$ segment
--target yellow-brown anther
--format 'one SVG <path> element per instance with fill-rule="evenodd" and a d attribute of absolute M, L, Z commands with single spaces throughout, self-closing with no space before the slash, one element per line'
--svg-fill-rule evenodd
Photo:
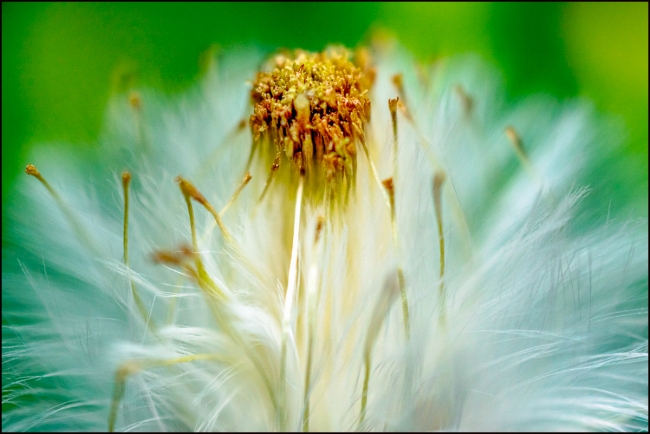
<path fill-rule="evenodd" d="M 390 99 L 388 100 L 389 110 L 391 114 L 392 118 L 394 116 L 396 116 L 396 112 L 399 100 L 399 97 L 394 98 L 396 99 Z"/>
<path fill-rule="evenodd" d="M 403 111 L 403 112 L 409 121 L 414 120 L 410 113 L 407 106 L 407 101 L 404 89 L 404 84 L 403 77 L 401 73 L 393 75 L 391 81 L 395 86 L 398 92 L 399 97 L 395 103 L 395 107 Z"/>
<path fill-rule="evenodd" d="M 383 187 L 387 190 L 391 207 L 391 211 L 394 210 L 394 186 L 392 177 L 391 177 L 382 181 Z"/>
<path fill-rule="evenodd" d="M 152 253 L 152 260 L 156 263 L 180 266 L 184 264 L 185 261 L 195 258 L 196 254 L 190 246 L 184 245 L 180 245 L 177 251 L 165 250 L 157 250 Z"/>
<path fill-rule="evenodd" d="M 188 258 L 193 258 L 195 257 L 195 253 L 190 246 L 186 245 L 181 245 L 179 248 L 179 253 L 184 256 Z"/>
<path fill-rule="evenodd" d="M 132 108 L 136 110 L 140 110 L 142 106 L 142 99 L 139 93 L 135 91 L 134 91 L 130 93 L 128 97 L 129 103 Z"/>
<path fill-rule="evenodd" d="M 517 152 L 521 154 L 522 158 L 527 159 L 526 151 L 523 145 L 523 142 L 520 136 L 515 129 L 511 126 L 507 126 L 505 130 L 505 134 L 510 141 Z"/>
<path fill-rule="evenodd" d="M 31 164 L 29 164 L 26 166 L 25 173 L 31 176 L 33 176 L 37 178 L 41 178 L 41 175 L 37 168 L 33 165 Z"/>
<path fill-rule="evenodd" d="M 399 93 L 403 95 L 403 77 L 401 73 L 400 73 L 393 75 L 391 80 L 396 87 Z"/>
<path fill-rule="evenodd" d="M 322 216 L 318 216 L 317 221 L 315 232 L 314 241 L 315 245 L 318 241 L 320 237 L 323 228 L 324 222 L 324 217 Z"/>
<path fill-rule="evenodd" d="M 176 265 L 180 265 L 183 261 L 174 252 L 164 251 L 157 251 L 152 254 L 152 260 L 156 263 Z"/>
<path fill-rule="evenodd" d="M 251 93 L 252 102 L 254 106 L 250 124 L 254 141 L 276 145 L 268 154 L 282 153 L 300 171 L 310 172 L 314 167 L 327 180 L 353 175 L 353 169 L 356 165 L 356 141 L 364 139 L 364 125 L 370 118 L 370 102 L 368 94 L 373 78 L 367 53 L 357 55 L 361 67 L 351 61 L 351 53 L 343 48 L 331 48 L 321 53 L 312 53 L 300 50 L 276 55 L 262 71 L 258 73 Z"/>
<path fill-rule="evenodd" d="M 203 195 L 199 192 L 193 184 L 180 176 L 176 176 L 175 181 L 178 183 L 181 190 L 184 195 L 189 197 L 195 200 L 200 204 L 204 205 L 208 202 Z"/>
<path fill-rule="evenodd" d="M 392 122 L 394 143 L 396 149 L 397 143 L 397 109 L 399 101 L 399 97 L 396 97 L 398 98 L 388 100 L 388 104 Z"/>
<path fill-rule="evenodd" d="M 122 179 L 123 185 L 127 185 L 130 183 L 131 179 L 131 175 L 128 171 L 124 171 L 122 174 Z"/>

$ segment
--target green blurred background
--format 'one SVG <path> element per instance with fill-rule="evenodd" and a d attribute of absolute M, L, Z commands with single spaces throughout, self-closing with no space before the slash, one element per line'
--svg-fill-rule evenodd
<path fill-rule="evenodd" d="M 139 83 L 170 91 L 182 90 L 194 81 L 200 72 L 200 54 L 215 43 L 224 46 L 255 44 L 271 49 L 284 46 L 317 50 L 334 41 L 356 47 L 376 28 L 388 29 L 423 61 L 460 52 L 477 52 L 502 70 L 511 99 L 535 92 L 545 92 L 561 97 L 585 96 L 594 101 L 599 110 L 623 117 L 629 135 L 620 151 L 647 162 L 648 152 L 648 3 L 564 3 L 544 4 L 522 3 L 433 3 L 309 3 L 237 4 L 111 3 L 2 3 L 2 176 L 3 208 L 15 177 L 20 173 L 31 145 L 41 142 L 66 141 L 91 146 L 100 129 L 105 106 L 112 91 L 112 78 L 120 68 L 137 68 Z M 647 163 L 641 169 L 647 186 Z"/>

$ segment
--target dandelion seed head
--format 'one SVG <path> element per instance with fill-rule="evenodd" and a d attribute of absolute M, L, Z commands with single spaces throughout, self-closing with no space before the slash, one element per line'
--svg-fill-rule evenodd
<path fill-rule="evenodd" d="M 526 430 L 647 430 L 647 220 L 617 217 L 600 225 L 578 224 L 589 194 L 586 173 L 600 159 L 603 126 L 588 104 L 534 97 L 513 105 L 505 101 L 498 74 L 475 57 L 456 57 L 420 67 L 396 42 L 381 41 L 356 52 L 335 46 L 317 54 L 296 50 L 265 57 L 256 52 L 239 50 L 214 55 L 204 78 L 180 97 L 166 97 L 144 88 L 116 95 L 107 108 L 106 128 L 96 151 L 80 155 L 61 146 L 39 147 L 20 187 L 22 194 L 13 209 L 15 246 L 3 259 L 3 405 L 3 429 L 10 430 Z"/>

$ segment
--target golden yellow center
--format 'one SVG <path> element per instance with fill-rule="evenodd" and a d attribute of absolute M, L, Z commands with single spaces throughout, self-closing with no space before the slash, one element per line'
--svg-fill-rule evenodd
<path fill-rule="evenodd" d="M 356 142 L 364 139 L 364 124 L 370 120 L 370 104 L 368 92 L 373 80 L 373 73 L 367 66 L 366 56 L 357 54 L 353 60 L 350 52 L 343 48 L 331 48 L 321 53 L 312 53 L 300 50 L 285 54 L 277 54 L 257 76 L 251 94 L 254 109 L 250 122 L 254 142 L 263 146 L 275 145 L 275 154 L 284 154 L 295 167 L 308 175 L 312 172 L 320 173 L 327 181 L 348 178 L 348 182 L 353 182 L 357 153 Z"/>

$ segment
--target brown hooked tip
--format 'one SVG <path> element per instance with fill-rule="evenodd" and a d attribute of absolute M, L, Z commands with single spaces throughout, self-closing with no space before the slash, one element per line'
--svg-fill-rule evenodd
<path fill-rule="evenodd" d="M 390 195 L 393 195 L 394 193 L 394 186 L 392 177 L 391 177 L 382 181 L 382 184 L 386 189 Z"/>
<path fill-rule="evenodd" d="M 398 106 L 399 101 L 399 97 L 394 98 L 396 99 L 389 99 L 388 102 L 389 110 L 392 116 L 395 114 Z"/>
<path fill-rule="evenodd" d="M 186 260 L 195 258 L 195 253 L 191 247 L 183 244 L 176 251 L 168 250 L 157 250 L 152 253 L 152 260 L 156 263 L 171 265 L 181 266 Z"/>
<path fill-rule="evenodd" d="M 208 202 L 205 198 L 196 188 L 192 183 L 185 179 L 180 176 L 175 177 L 175 182 L 177 182 L 182 192 L 185 196 L 190 197 L 196 201 L 201 204 L 205 204 Z"/>

